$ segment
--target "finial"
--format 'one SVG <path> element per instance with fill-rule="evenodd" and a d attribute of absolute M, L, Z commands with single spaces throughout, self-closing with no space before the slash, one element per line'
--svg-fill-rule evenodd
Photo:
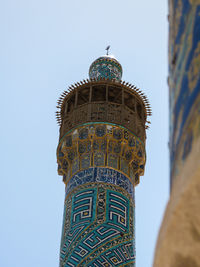
<path fill-rule="evenodd" d="M 108 45 L 105 50 L 107 50 L 106 56 L 107 55 L 109 54 L 110 45 Z"/>

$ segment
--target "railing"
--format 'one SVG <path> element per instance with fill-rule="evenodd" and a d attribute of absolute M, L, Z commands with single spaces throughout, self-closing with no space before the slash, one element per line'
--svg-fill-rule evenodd
<path fill-rule="evenodd" d="M 133 111 L 126 106 L 122 104 L 118 104 L 109 102 L 90 102 L 92 103 L 87 103 L 76 107 L 70 112 L 64 115 L 60 131 L 60 138 L 70 130 L 75 127 L 81 124 L 89 122 L 108 122 L 117 124 L 122 126 L 126 128 L 132 132 L 144 142 L 146 137 L 145 134 L 145 125 L 143 120 L 139 117 L 137 113 Z"/>

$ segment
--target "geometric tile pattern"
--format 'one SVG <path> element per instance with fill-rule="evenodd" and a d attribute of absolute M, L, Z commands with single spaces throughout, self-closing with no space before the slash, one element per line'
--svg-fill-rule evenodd
<path fill-rule="evenodd" d="M 123 266 L 135 266 L 134 214 L 134 198 L 126 191 L 118 186 L 112 184 L 100 182 L 93 182 L 75 187 L 71 192 L 66 195 L 62 236 L 60 258 L 60 267 L 79 266 Z"/>
<path fill-rule="evenodd" d="M 125 243 L 116 247 L 114 247 L 111 249 L 102 254 L 98 259 L 96 259 L 89 264 L 89 267 L 91 267 L 96 266 L 94 267 L 105 266 L 109 267 L 116 266 L 121 266 L 125 263 L 126 263 L 125 266 L 134 266 L 135 258 L 132 247 L 134 247 L 133 246 L 132 242 L 129 242 Z"/>

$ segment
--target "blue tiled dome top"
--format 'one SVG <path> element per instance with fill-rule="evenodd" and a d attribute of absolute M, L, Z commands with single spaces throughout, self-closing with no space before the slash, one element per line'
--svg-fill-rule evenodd
<path fill-rule="evenodd" d="M 122 67 L 120 63 L 111 55 L 104 55 L 106 56 L 102 56 L 95 60 L 91 65 L 89 71 L 89 78 L 92 79 L 98 79 L 102 78 L 119 80 L 120 81 L 122 77 Z"/>

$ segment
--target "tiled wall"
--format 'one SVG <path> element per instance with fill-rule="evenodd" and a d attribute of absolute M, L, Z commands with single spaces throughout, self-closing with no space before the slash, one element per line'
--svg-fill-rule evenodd
<path fill-rule="evenodd" d="M 169 0 L 169 20 L 170 26 L 169 49 L 169 75 L 170 99 L 170 150 L 171 172 L 171 183 L 172 187 L 177 176 L 180 176 L 184 164 L 191 152 L 196 140 L 197 140 L 200 135 L 200 1 L 196 0 Z"/>
<path fill-rule="evenodd" d="M 66 193 L 61 244 L 60 261 L 60 267 L 81 266 L 105 266 L 109 267 L 116 266 L 135 266 L 135 238 L 134 227 L 135 223 L 134 214 L 135 207 L 134 194 L 134 187 L 127 177 L 115 170 L 100 167 L 96 167 L 81 171 L 72 177 L 71 182 L 66 188 Z"/>

